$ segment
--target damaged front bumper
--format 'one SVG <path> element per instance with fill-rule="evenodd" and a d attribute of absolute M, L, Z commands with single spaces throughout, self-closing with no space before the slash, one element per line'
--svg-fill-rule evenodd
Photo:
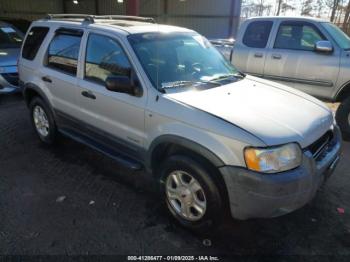
<path fill-rule="evenodd" d="M 333 172 L 340 158 L 341 144 L 341 135 L 338 127 L 334 127 L 332 139 L 316 158 L 310 151 L 305 150 L 303 156 L 302 164 L 296 169 L 276 174 L 266 174 L 254 172 L 240 167 L 225 166 L 220 168 L 226 184 L 229 198 L 231 214 L 235 219 L 263 218 L 280 216 L 291 212 L 303 206 L 311 200 L 315 195 L 320 186 Z"/>

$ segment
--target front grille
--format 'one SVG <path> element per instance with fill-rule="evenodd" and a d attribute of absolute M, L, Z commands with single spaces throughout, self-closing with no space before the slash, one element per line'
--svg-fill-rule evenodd
<path fill-rule="evenodd" d="M 307 150 L 311 152 L 313 156 L 314 159 L 318 159 L 318 158 L 328 146 L 330 142 L 333 139 L 334 135 L 332 131 L 328 131 L 320 138 L 308 147 Z"/>
<path fill-rule="evenodd" d="M 1 74 L 1 75 L 6 81 L 12 85 L 17 86 L 18 86 L 19 76 L 18 78 L 18 73 L 5 73 Z"/>

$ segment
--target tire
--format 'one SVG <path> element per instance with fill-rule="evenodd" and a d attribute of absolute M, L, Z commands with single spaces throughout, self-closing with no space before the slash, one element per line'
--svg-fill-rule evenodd
<path fill-rule="evenodd" d="M 339 126 L 341 130 L 342 134 L 344 140 L 349 141 L 350 141 L 350 97 L 348 97 L 341 103 L 336 113 L 336 119 Z"/>
<path fill-rule="evenodd" d="M 220 194 L 219 187 L 210 174 L 218 174 L 215 170 L 198 158 L 180 155 L 173 155 L 166 159 L 159 168 L 159 172 L 161 180 L 161 191 L 170 214 L 184 227 L 203 233 L 207 232 L 215 226 L 221 220 L 223 213 L 223 199 Z M 184 214 L 182 207 L 187 207 L 180 200 L 188 203 L 192 202 L 191 207 L 187 209 L 189 216 Z M 178 180 L 178 184 L 174 181 L 174 177 L 178 177 L 182 177 L 182 183 Z M 190 184 L 192 188 L 190 192 L 187 190 Z M 183 183 L 188 185 L 183 187 Z M 177 193 L 172 192 L 177 190 Z"/>
<path fill-rule="evenodd" d="M 30 111 L 30 116 L 33 127 L 40 140 L 46 144 L 51 145 L 55 143 L 57 139 L 57 130 L 53 115 L 47 104 L 39 97 L 36 97 L 31 100 L 29 107 Z M 39 117 L 41 119 L 39 124 L 37 123 Z"/>

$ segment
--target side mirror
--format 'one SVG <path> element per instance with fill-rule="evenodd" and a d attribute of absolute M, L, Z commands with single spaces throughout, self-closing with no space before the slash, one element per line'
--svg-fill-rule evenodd
<path fill-rule="evenodd" d="M 315 45 L 314 49 L 316 52 L 329 53 L 333 52 L 333 47 L 330 41 L 319 41 L 315 43 Z"/>
<path fill-rule="evenodd" d="M 109 76 L 106 80 L 105 84 L 108 91 L 109 90 L 115 92 L 129 94 L 135 96 L 141 96 L 142 94 L 142 89 L 132 81 L 130 77 L 126 76 Z"/>

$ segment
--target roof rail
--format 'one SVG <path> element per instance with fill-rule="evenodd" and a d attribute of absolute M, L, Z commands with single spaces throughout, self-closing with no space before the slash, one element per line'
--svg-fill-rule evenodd
<path fill-rule="evenodd" d="M 63 19 L 68 18 L 66 19 L 75 18 L 80 18 L 87 22 L 95 23 L 92 15 L 84 14 L 46 14 L 48 15 L 44 18 L 48 20 L 55 19 Z"/>
<path fill-rule="evenodd" d="M 148 17 L 131 16 L 117 15 L 99 15 L 79 14 L 49 14 L 44 18 L 48 20 L 55 19 L 78 19 L 82 19 L 87 22 L 91 23 L 95 23 L 95 21 L 99 19 L 114 20 L 121 20 L 138 21 L 142 22 L 155 23 L 155 19 Z"/>
<path fill-rule="evenodd" d="M 93 18 L 98 19 L 103 19 L 118 20 L 122 20 L 139 21 L 144 22 L 155 23 L 155 22 L 154 18 L 148 17 L 133 16 L 117 15 L 99 15 L 97 16 L 93 16 Z"/>

